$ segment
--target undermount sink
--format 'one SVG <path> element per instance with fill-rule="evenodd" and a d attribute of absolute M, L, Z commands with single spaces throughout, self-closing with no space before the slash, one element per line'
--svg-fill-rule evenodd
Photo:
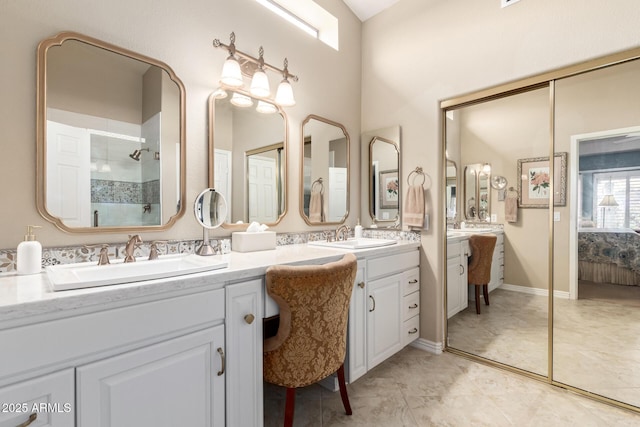
<path fill-rule="evenodd" d="M 309 245 L 331 247 L 347 249 L 359 249 L 372 248 L 393 245 L 397 243 L 397 240 L 385 239 L 360 238 L 356 239 L 349 239 L 341 241 L 312 241 L 308 242 Z"/>
<path fill-rule="evenodd" d="M 126 283 L 154 279 L 171 277 L 219 269 L 227 267 L 227 262 L 213 257 L 205 257 L 192 254 L 181 254 L 177 255 L 164 255 L 155 260 L 148 260 L 140 257 L 137 262 L 125 263 L 119 260 L 107 265 L 98 265 L 94 262 L 88 262 L 50 266 L 46 267 L 46 273 L 55 291 L 85 288 Z"/>

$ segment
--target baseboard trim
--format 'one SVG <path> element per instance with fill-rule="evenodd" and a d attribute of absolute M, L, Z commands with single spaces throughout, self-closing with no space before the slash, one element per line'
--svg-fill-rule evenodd
<path fill-rule="evenodd" d="M 444 344 L 430 341 L 423 338 L 419 338 L 410 343 L 410 346 L 435 354 L 442 354 L 443 350 L 443 345 Z"/>
<path fill-rule="evenodd" d="M 548 296 L 549 294 L 548 289 L 533 288 L 516 285 L 508 284 L 505 283 L 500 286 L 500 289 L 540 296 Z M 569 299 L 570 293 L 566 291 L 559 291 L 555 290 L 554 293 L 554 297 L 562 299 Z"/>

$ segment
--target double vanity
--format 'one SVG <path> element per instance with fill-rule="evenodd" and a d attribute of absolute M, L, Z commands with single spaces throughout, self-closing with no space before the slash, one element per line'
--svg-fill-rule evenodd
<path fill-rule="evenodd" d="M 208 425 L 259 426 L 263 424 L 262 395 L 262 319 L 277 314 L 278 307 L 264 292 L 264 274 L 267 266 L 279 264 L 322 264 L 340 259 L 347 250 L 306 244 L 281 246 L 276 249 L 248 254 L 235 252 L 206 258 L 226 264 L 225 268 L 173 277 L 148 280 L 115 285 L 54 292 L 45 273 L 29 276 L 6 275 L 0 278 L 0 338 L 5 350 L 0 361 L 0 400 L 13 406 L 0 414 L 0 423 L 13 422 L 16 426 L 34 416 L 52 426 L 96 426 L 109 421 L 110 425 Z M 358 270 L 351 301 L 346 369 L 348 382 L 352 382 L 411 342 L 419 336 L 419 242 L 396 241 L 391 245 L 351 250 L 358 256 Z M 118 265 L 100 266 L 107 270 Z"/>

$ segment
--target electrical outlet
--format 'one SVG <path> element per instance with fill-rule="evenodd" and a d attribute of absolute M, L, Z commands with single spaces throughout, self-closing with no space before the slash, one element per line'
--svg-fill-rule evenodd
<path fill-rule="evenodd" d="M 497 214 L 491 214 L 491 221 L 492 223 L 496 223 L 497 221 Z"/>
<path fill-rule="evenodd" d="M 560 212 L 556 211 L 554 211 L 554 222 L 559 222 L 560 220 Z"/>

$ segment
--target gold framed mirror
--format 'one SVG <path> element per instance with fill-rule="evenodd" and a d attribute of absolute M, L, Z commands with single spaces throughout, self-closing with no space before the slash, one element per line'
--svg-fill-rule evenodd
<path fill-rule="evenodd" d="M 374 136 L 369 143 L 369 208 L 370 216 L 375 224 L 399 224 L 400 218 L 400 200 L 402 192 L 401 187 L 400 148 L 397 142 L 378 136 Z"/>
<path fill-rule="evenodd" d="M 232 96 L 228 97 L 219 90 L 211 94 L 208 101 L 209 157 L 209 186 L 215 189 L 226 198 L 228 207 L 227 221 L 222 226 L 229 229 L 244 230 L 253 221 L 272 226 L 279 223 L 287 212 L 287 176 L 288 124 L 286 116 L 281 107 L 271 104 L 274 108 L 266 109 L 272 113 L 263 113 L 261 108 L 254 108 L 256 104 L 261 105 L 266 101 L 253 97 L 245 91 L 234 89 Z M 238 106 L 234 100 L 234 94 L 244 95 L 252 105 Z"/>
<path fill-rule="evenodd" d="M 74 233 L 152 231 L 168 229 L 185 213 L 185 87 L 169 66 L 162 62 L 94 38 L 73 32 L 64 32 L 40 42 L 38 49 L 37 72 L 37 142 L 36 195 L 38 212 L 63 231 Z"/>
<path fill-rule="evenodd" d="M 302 123 L 302 134 L 303 148 L 301 152 L 301 170 L 300 177 L 302 185 L 300 189 L 300 214 L 308 225 L 342 224 L 348 216 L 350 199 L 349 185 L 350 155 L 350 139 L 345 127 L 339 123 L 314 115 L 308 115 Z"/>

